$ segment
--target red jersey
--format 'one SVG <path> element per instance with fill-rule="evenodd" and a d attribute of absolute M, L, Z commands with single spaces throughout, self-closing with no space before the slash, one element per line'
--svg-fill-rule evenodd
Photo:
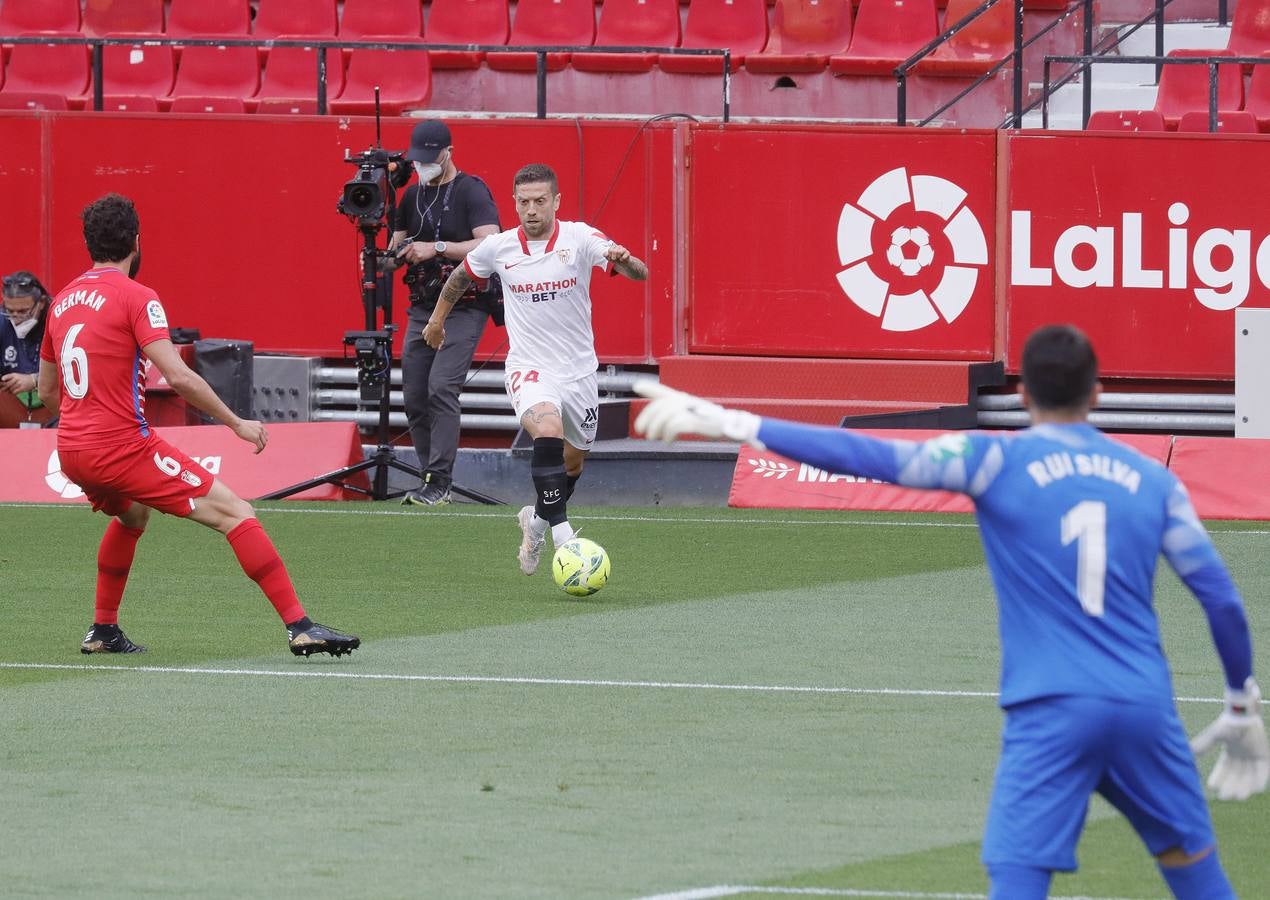
<path fill-rule="evenodd" d="M 59 367 L 61 382 L 61 414 L 57 441 L 59 449 L 86 449 L 145 440 L 152 432 L 144 416 L 144 380 L 147 363 L 140 349 L 155 340 L 169 338 L 166 313 L 154 292 L 113 268 L 92 269 L 71 282 L 52 300 L 40 357 Z"/>

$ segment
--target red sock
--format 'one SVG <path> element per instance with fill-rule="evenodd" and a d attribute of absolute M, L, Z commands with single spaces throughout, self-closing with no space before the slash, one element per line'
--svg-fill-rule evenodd
<path fill-rule="evenodd" d="M 98 554 L 98 570 L 95 603 L 94 624 L 118 624 L 118 612 L 133 561 L 137 542 L 143 533 L 143 529 L 136 529 L 125 526 L 117 519 L 112 518 L 102 539 Z"/>
<path fill-rule="evenodd" d="M 285 623 L 295 622 L 305 616 L 305 612 L 295 592 L 287 570 L 270 539 L 256 518 L 249 518 L 242 522 L 228 533 L 227 538 L 244 572 L 258 584 Z"/>

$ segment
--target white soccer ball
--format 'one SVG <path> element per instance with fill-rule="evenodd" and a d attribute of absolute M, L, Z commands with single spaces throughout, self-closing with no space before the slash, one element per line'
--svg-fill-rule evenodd
<path fill-rule="evenodd" d="M 923 228 L 919 226 L 910 228 L 900 227 L 894 230 L 891 237 L 891 243 L 886 252 L 886 257 L 889 263 L 900 270 L 906 276 L 914 276 L 933 262 L 934 254 L 929 242 L 929 233 Z M 906 246 L 911 243 L 916 249 L 911 257 L 906 252 Z"/>

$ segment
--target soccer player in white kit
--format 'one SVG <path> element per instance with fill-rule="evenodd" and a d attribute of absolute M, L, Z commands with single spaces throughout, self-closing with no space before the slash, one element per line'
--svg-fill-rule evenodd
<path fill-rule="evenodd" d="M 565 509 L 595 437 L 599 410 L 597 365 L 591 319 L 590 276 L 596 266 L 638 281 L 647 279 L 647 266 L 590 224 L 556 220 L 561 198 L 553 169 L 533 163 L 517 171 L 512 187 L 520 226 L 486 238 L 454 269 L 424 330 L 424 340 L 436 350 L 445 342 L 444 318 L 474 280 L 482 286 L 495 272 L 501 278 L 509 343 L 504 384 L 520 422 L 533 439 L 532 475 L 537 501 L 517 513 L 522 536 L 518 557 L 522 573 L 535 573 L 548 528 L 556 547 L 574 535 Z"/>

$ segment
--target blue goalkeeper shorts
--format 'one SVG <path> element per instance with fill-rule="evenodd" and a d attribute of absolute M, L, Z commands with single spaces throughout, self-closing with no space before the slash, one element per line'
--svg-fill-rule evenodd
<path fill-rule="evenodd" d="M 1076 869 L 1075 848 L 1086 817 L 1091 794 L 1097 791 L 1126 816 L 1153 856 L 1175 846 L 1192 855 L 1216 843 L 1197 767 L 1176 709 L 1132 704 L 1090 697 L 1062 696 L 1023 703 L 1006 710 L 1003 744 L 985 829 L 981 860 L 986 864 L 1026 865 L 1068 872 Z"/>

